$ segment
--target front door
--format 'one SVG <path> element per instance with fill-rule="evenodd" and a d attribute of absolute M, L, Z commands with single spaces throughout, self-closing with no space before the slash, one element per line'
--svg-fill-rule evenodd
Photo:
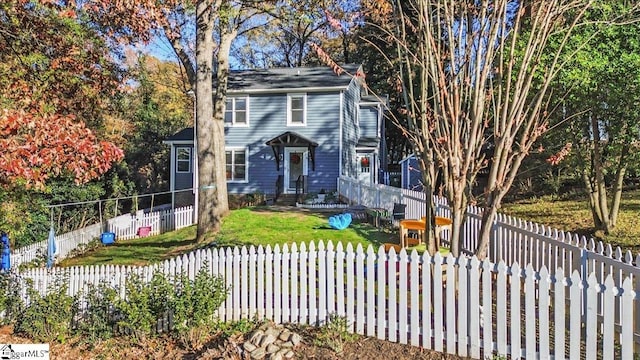
<path fill-rule="evenodd" d="M 361 153 L 357 155 L 357 159 L 358 179 L 359 181 L 372 186 L 375 182 L 375 178 L 374 153 Z"/>
<path fill-rule="evenodd" d="M 286 147 L 284 154 L 284 185 L 286 193 L 295 193 L 296 189 L 296 183 L 301 175 L 308 175 L 308 148 L 300 148 Z"/>

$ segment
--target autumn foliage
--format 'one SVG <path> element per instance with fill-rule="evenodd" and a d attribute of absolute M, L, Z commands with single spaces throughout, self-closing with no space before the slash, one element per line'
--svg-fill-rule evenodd
<path fill-rule="evenodd" d="M 98 140 L 98 136 L 102 137 L 104 118 L 111 112 L 109 100 L 115 96 L 123 79 L 107 43 L 90 25 L 82 21 L 83 16 L 73 2 L 11 0 L 0 5 L 0 184 L 5 188 L 23 187 L 41 189 L 50 180 L 57 177 L 71 177 L 79 184 L 97 178 L 123 157 L 123 152 L 112 143 Z"/>
<path fill-rule="evenodd" d="M 9 110 L 5 109 L 0 116 L 0 147 L 2 151 L 0 155 L 0 178 L 3 185 L 20 181 L 24 181 L 26 187 L 42 187 L 49 178 L 59 176 L 72 176 L 77 184 L 84 183 L 99 176 L 109 170 L 112 162 L 121 160 L 124 152 L 111 143 L 97 140 L 95 135 L 80 122 L 76 121 L 73 116 L 52 115 L 38 116 L 22 111 Z"/>

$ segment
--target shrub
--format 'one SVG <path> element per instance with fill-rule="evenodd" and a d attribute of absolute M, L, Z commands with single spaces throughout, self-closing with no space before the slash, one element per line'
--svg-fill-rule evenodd
<path fill-rule="evenodd" d="M 315 341 L 316 345 L 320 346 L 324 346 L 338 353 L 342 352 L 345 344 L 353 341 L 357 339 L 357 335 L 349 332 L 349 324 L 347 318 L 334 313 L 330 314 L 326 322 L 320 328 L 320 333 Z"/>
<path fill-rule="evenodd" d="M 47 255 L 47 250 L 44 248 L 36 249 L 35 256 L 32 260 L 28 262 L 24 262 L 18 265 L 18 270 L 24 270 L 32 268 L 42 268 L 46 266 L 48 256 Z"/>
<path fill-rule="evenodd" d="M 117 300 L 116 307 L 119 318 L 117 322 L 118 326 L 122 327 L 123 331 L 131 335 L 135 338 L 141 340 L 153 334 L 152 330 L 157 323 L 157 317 L 152 310 L 153 306 L 151 303 L 150 284 L 144 283 L 140 276 L 136 274 L 132 274 L 128 276 L 125 285 L 126 300 Z"/>
<path fill-rule="evenodd" d="M 101 281 L 98 285 L 88 284 L 88 290 L 76 303 L 77 318 L 76 333 L 81 336 L 84 341 L 91 344 L 97 340 L 104 340 L 113 337 L 116 323 L 116 314 L 115 305 L 118 299 L 118 293 L 116 288 L 112 287 L 105 281 Z"/>
<path fill-rule="evenodd" d="M 75 297 L 67 295 L 68 283 L 67 278 L 63 277 L 56 277 L 52 286 L 48 289 L 47 294 L 43 296 L 36 290 L 30 287 L 26 290 L 29 298 L 28 304 L 16 323 L 16 332 L 25 334 L 36 341 L 47 342 L 57 341 L 64 342 L 70 334 L 74 310 Z"/>
<path fill-rule="evenodd" d="M 14 272 L 7 272 L 5 273 L 0 273 L 0 324 L 3 325 L 11 324 L 15 322 L 24 309 L 25 305 L 21 293 L 21 278 Z"/>
<path fill-rule="evenodd" d="M 174 330 L 178 338 L 188 347 L 199 347 L 205 337 L 213 327 L 214 321 L 214 316 L 216 311 L 224 301 L 229 290 L 225 288 L 224 279 L 208 273 L 206 264 L 196 275 L 194 280 L 190 280 L 184 274 L 180 277 L 176 287 L 175 301 L 173 303 L 172 309 L 174 325 Z"/>

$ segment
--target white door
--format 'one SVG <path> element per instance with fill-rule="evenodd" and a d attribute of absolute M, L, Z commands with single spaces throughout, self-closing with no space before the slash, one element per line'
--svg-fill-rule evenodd
<path fill-rule="evenodd" d="M 370 153 L 363 153 L 361 154 L 357 154 L 357 162 L 358 176 L 358 180 L 367 184 L 372 185 L 375 183 L 375 173 L 374 154 Z"/>
<path fill-rule="evenodd" d="M 284 189 L 286 193 L 295 193 L 297 181 L 301 175 L 308 175 L 308 148 L 300 148 L 286 147 L 284 153 Z"/>

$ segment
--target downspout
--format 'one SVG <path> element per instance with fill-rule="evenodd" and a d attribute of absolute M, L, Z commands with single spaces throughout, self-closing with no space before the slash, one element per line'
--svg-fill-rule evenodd
<path fill-rule="evenodd" d="M 170 189 L 172 197 L 172 209 L 175 209 L 175 168 L 176 166 L 175 161 L 175 157 L 176 155 L 174 143 L 171 143 L 170 146 Z"/>

